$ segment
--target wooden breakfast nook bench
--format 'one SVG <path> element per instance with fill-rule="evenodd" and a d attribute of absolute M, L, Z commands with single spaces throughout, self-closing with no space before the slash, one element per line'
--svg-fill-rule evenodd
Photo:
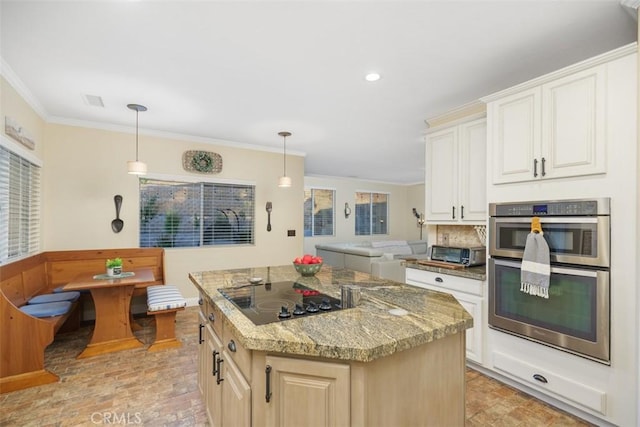
<path fill-rule="evenodd" d="M 136 284 L 134 292 L 141 295 L 145 293 L 147 285 L 164 285 L 164 250 L 160 248 L 127 248 L 121 249 L 79 250 L 44 252 L 0 266 L 0 394 L 58 381 L 59 377 L 45 368 L 44 354 L 46 347 L 52 343 L 56 333 L 74 330 L 80 326 L 83 296 L 78 300 L 78 292 L 64 292 L 57 294 L 61 288 L 81 274 L 88 273 L 97 274 L 105 271 L 105 261 L 109 258 L 123 258 L 123 270 L 150 269 L 153 273 L 153 282 Z M 45 304 L 35 305 L 43 299 Z M 84 298 L 90 298 L 87 293 Z"/>

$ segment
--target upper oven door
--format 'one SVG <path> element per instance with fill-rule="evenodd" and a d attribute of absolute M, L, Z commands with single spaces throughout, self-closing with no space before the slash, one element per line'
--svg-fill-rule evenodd
<path fill-rule="evenodd" d="M 610 241 L 610 216 L 598 216 L 594 217 L 540 217 L 545 240 L 549 244 L 551 262 L 576 264 L 588 266 L 609 267 L 610 261 L 609 247 Z M 531 217 L 491 217 L 489 224 L 489 251 L 491 256 L 516 258 L 521 259 L 523 255 L 526 239 L 531 230 Z"/>

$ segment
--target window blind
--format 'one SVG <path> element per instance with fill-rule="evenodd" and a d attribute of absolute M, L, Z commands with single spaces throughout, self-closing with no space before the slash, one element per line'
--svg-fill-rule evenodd
<path fill-rule="evenodd" d="M 140 179 L 140 247 L 189 247 L 238 244 L 252 244 L 254 240 L 254 186 L 212 183 L 207 182 L 195 183 Z"/>
<path fill-rule="evenodd" d="M 39 252 L 40 234 L 40 167 L 0 145 L 0 264 L 11 260 Z"/>
<path fill-rule="evenodd" d="M 311 188 L 313 189 L 305 189 L 304 194 L 304 235 L 308 237 L 313 236 L 325 236 L 334 234 L 334 219 L 335 215 L 334 202 L 335 190 L 321 189 Z"/>

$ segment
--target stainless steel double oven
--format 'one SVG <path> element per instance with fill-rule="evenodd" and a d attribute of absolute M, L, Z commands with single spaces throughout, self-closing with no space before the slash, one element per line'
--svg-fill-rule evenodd
<path fill-rule="evenodd" d="M 489 325 L 493 328 L 588 358 L 606 364 L 610 363 L 610 198 L 594 199 L 525 202 L 490 204 L 489 241 Z M 531 219 L 539 216 L 545 238 L 550 248 L 551 274 L 548 300 L 520 292 L 520 268 L 527 236 L 531 231 Z"/>

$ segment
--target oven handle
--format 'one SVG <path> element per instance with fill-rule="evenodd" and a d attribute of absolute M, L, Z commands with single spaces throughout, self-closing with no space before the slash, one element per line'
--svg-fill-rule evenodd
<path fill-rule="evenodd" d="M 580 223 L 587 223 L 591 224 L 600 222 L 598 217 L 548 217 L 540 216 L 540 223 L 548 223 L 552 224 L 557 223 L 569 223 L 573 224 Z M 501 223 L 531 223 L 532 217 L 493 217 L 491 218 L 496 224 Z"/>
<path fill-rule="evenodd" d="M 598 274 L 601 274 L 607 270 L 596 270 L 576 268 L 570 268 L 551 265 L 551 273 L 587 277 L 598 277 Z M 493 258 L 494 265 L 510 267 L 521 269 L 521 261 L 511 261 Z"/>

